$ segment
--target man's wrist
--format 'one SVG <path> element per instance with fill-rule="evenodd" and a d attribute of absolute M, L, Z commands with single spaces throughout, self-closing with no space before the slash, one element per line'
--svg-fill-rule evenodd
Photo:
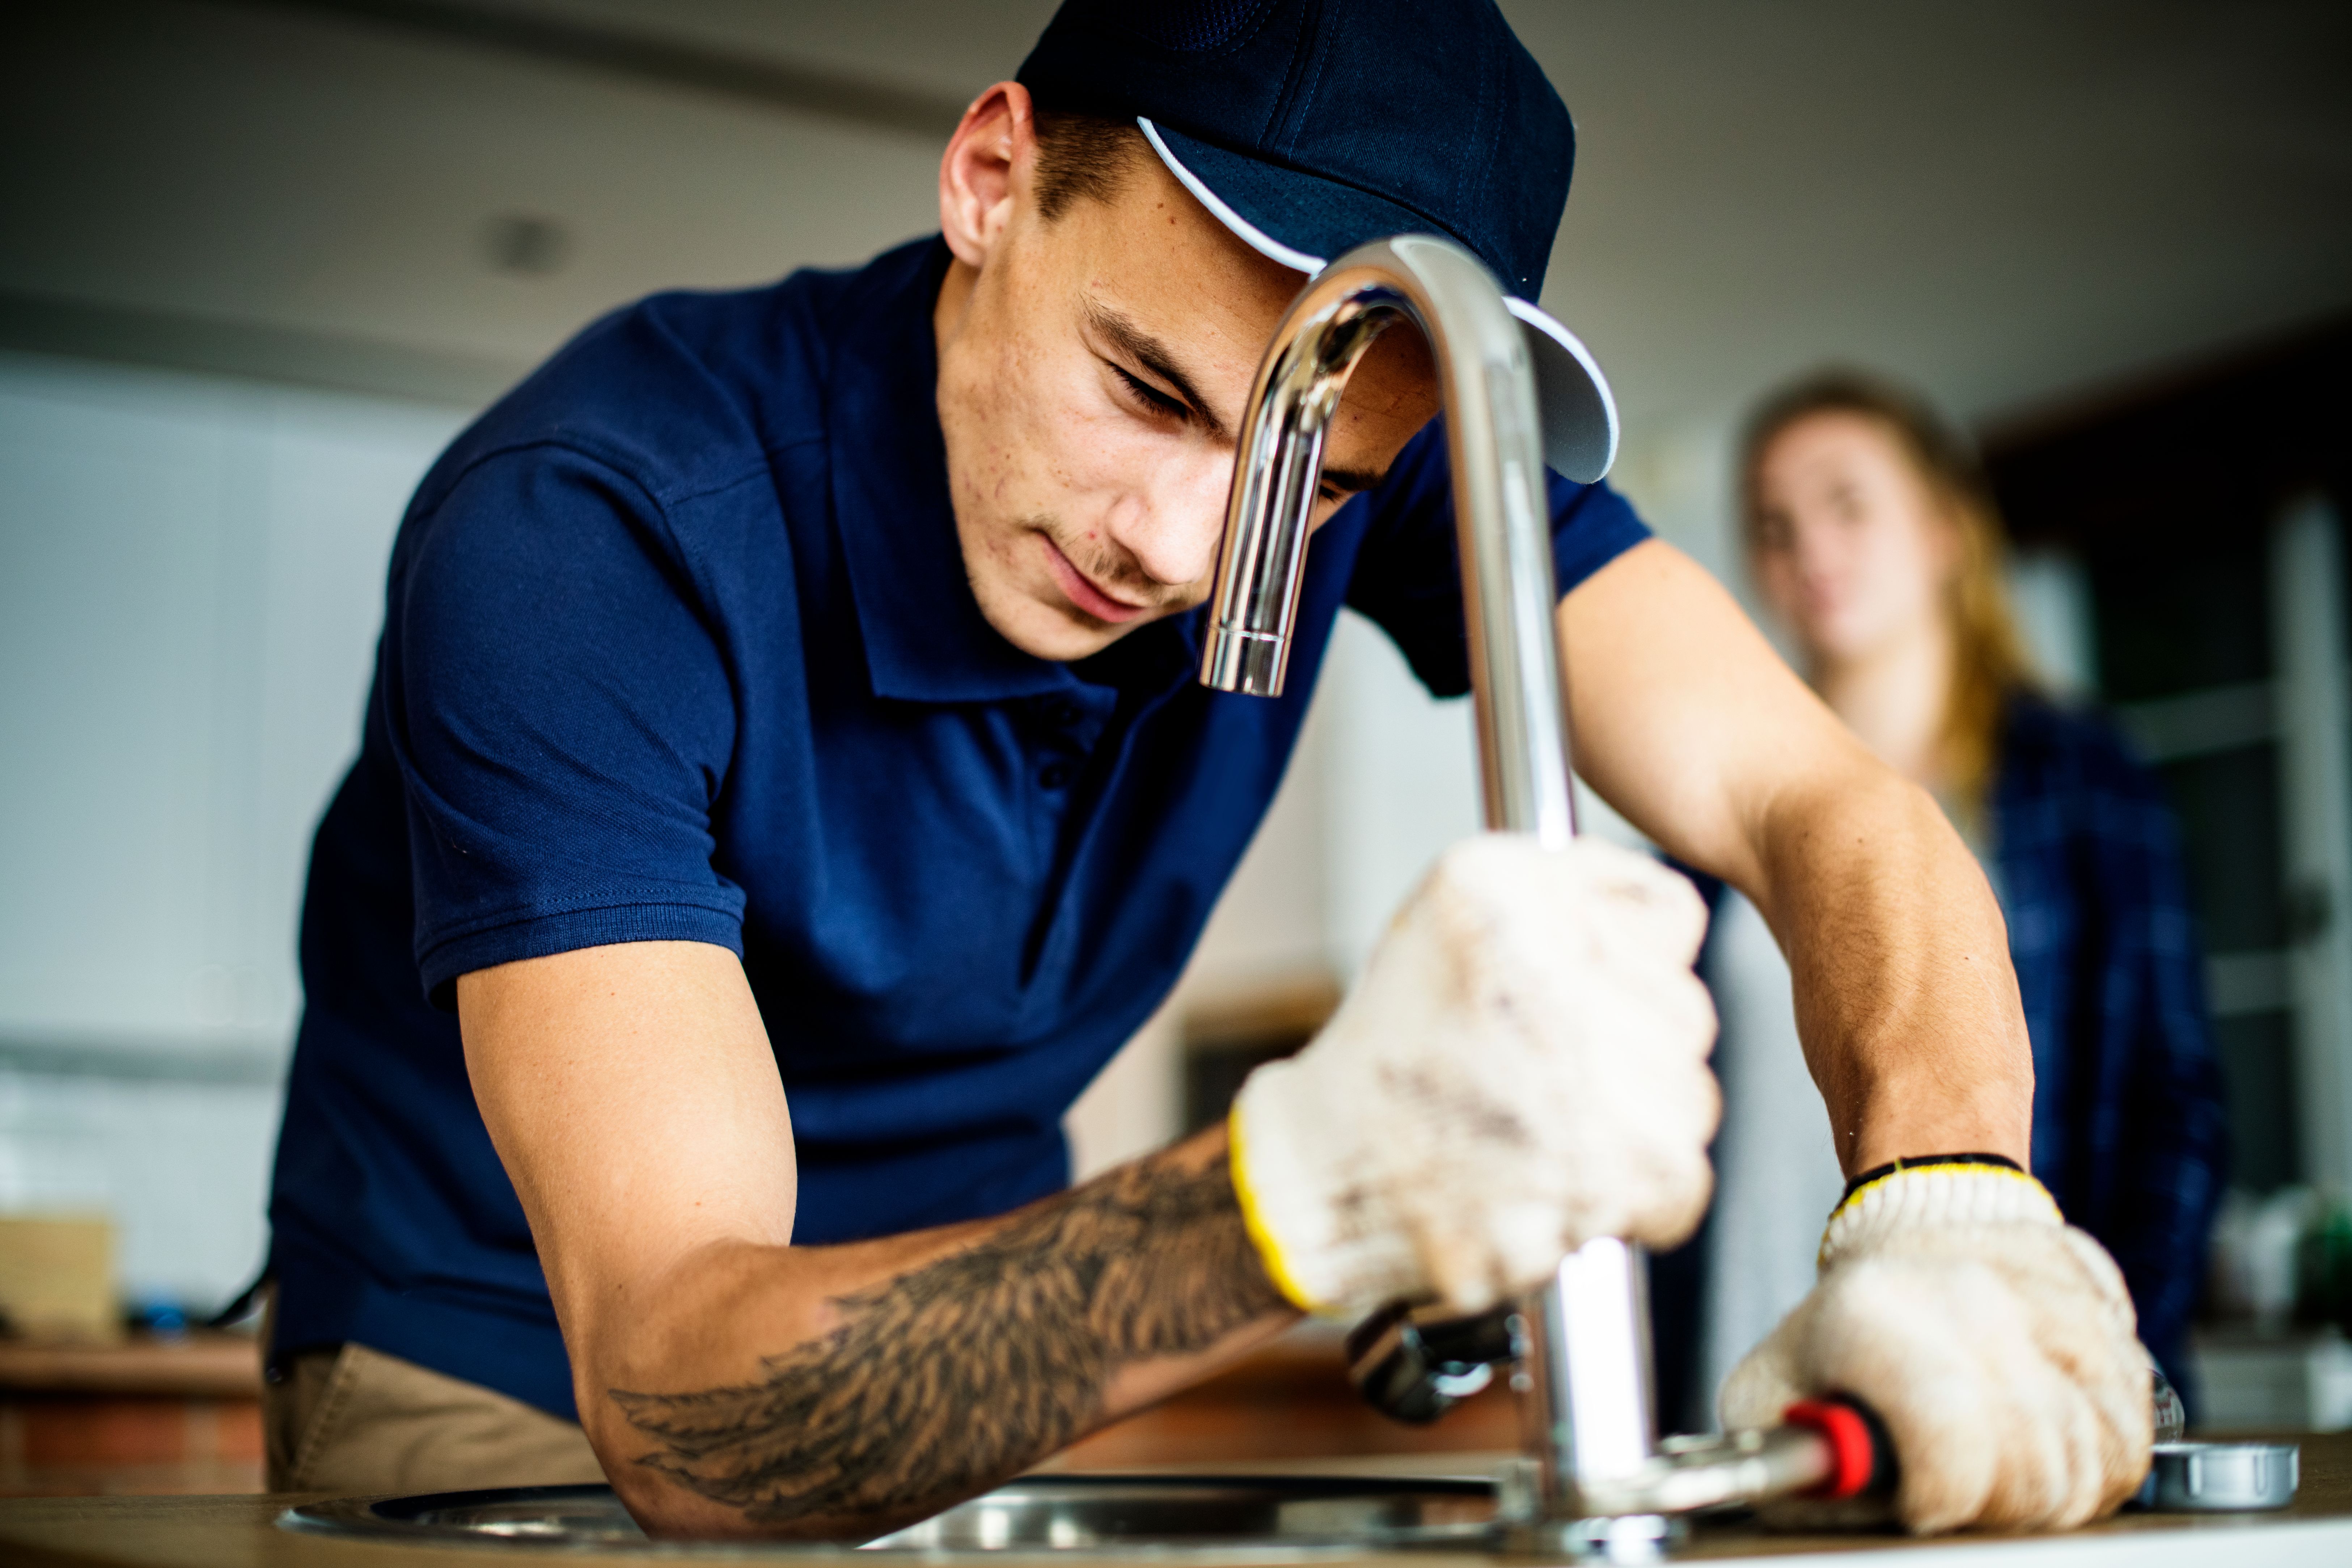
<path fill-rule="evenodd" d="M 2009 1158 L 2023 1168 L 2031 1169 L 2033 1086 L 2030 1074 L 2021 1079 L 2002 1071 L 1980 1054 L 1956 1050 L 1924 1060 L 1875 1061 L 1863 1064 L 1861 1075 L 1838 1086 L 1841 1091 L 1831 1097 L 1833 1123 L 1844 1130 L 1838 1144 L 1842 1163 L 1848 1173 L 1875 1170 L 1899 1160 L 1909 1164 L 1923 1157 L 1957 1152 L 1979 1152 Z"/>

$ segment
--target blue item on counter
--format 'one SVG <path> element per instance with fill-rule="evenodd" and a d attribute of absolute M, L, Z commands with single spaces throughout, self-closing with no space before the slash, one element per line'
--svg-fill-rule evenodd
<path fill-rule="evenodd" d="M 148 1293 L 133 1297 L 125 1303 L 123 1314 L 126 1327 L 133 1331 L 147 1333 L 160 1339 L 183 1339 L 189 1330 L 190 1321 L 184 1303 L 166 1294 Z"/>

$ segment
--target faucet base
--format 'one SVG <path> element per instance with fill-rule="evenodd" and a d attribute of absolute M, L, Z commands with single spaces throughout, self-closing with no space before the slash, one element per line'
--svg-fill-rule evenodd
<path fill-rule="evenodd" d="M 1545 1517 L 1537 1460 L 1521 1456 L 1503 1467 L 1496 1476 L 1496 1519 L 1492 1531 L 1497 1552 L 1507 1555 L 1596 1563 L 1632 1563 L 1660 1561 L 1689 1533 L 1687 1521 L 1661 1513 Z"/>
<path fill-rule="evenodd" d="M 1687 1521 L 1664 1515 L 1637 1514 L 1561 1520 L 1528 1520 L 1501 1527 L 1500 1550 L 1509 1555 L 1607 1563 L 1643 1563 L 1660 1562 L 1689 1533 Z"/>

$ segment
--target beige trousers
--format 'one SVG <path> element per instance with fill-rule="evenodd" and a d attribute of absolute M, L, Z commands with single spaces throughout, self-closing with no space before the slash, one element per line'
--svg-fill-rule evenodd
<path fill-rule="evenodd" d="M 581 1427 L 490 1389 L 442 1374 L 355 1342 L 292 1357 L 281 1380 L 263 1385 L 267 1484 L 271 1491 L 307 1491 L 357 1495 L 401 1494 L 603 1481 L 604 1475 Z"/>

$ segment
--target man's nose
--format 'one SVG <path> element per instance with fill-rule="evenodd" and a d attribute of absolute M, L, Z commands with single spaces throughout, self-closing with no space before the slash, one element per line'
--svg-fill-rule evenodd
<path fill-rule="evenodd" d="M 1153 582 L 1172 588 L 1205 581 L 1214 567 L 1233 470 L 1231 453 L 1189 454 L 1183 462 L 1162 467 L 1148 488 L 1119 500 L 1107 522 L 1110 538 L 1128 552 Z"/>

